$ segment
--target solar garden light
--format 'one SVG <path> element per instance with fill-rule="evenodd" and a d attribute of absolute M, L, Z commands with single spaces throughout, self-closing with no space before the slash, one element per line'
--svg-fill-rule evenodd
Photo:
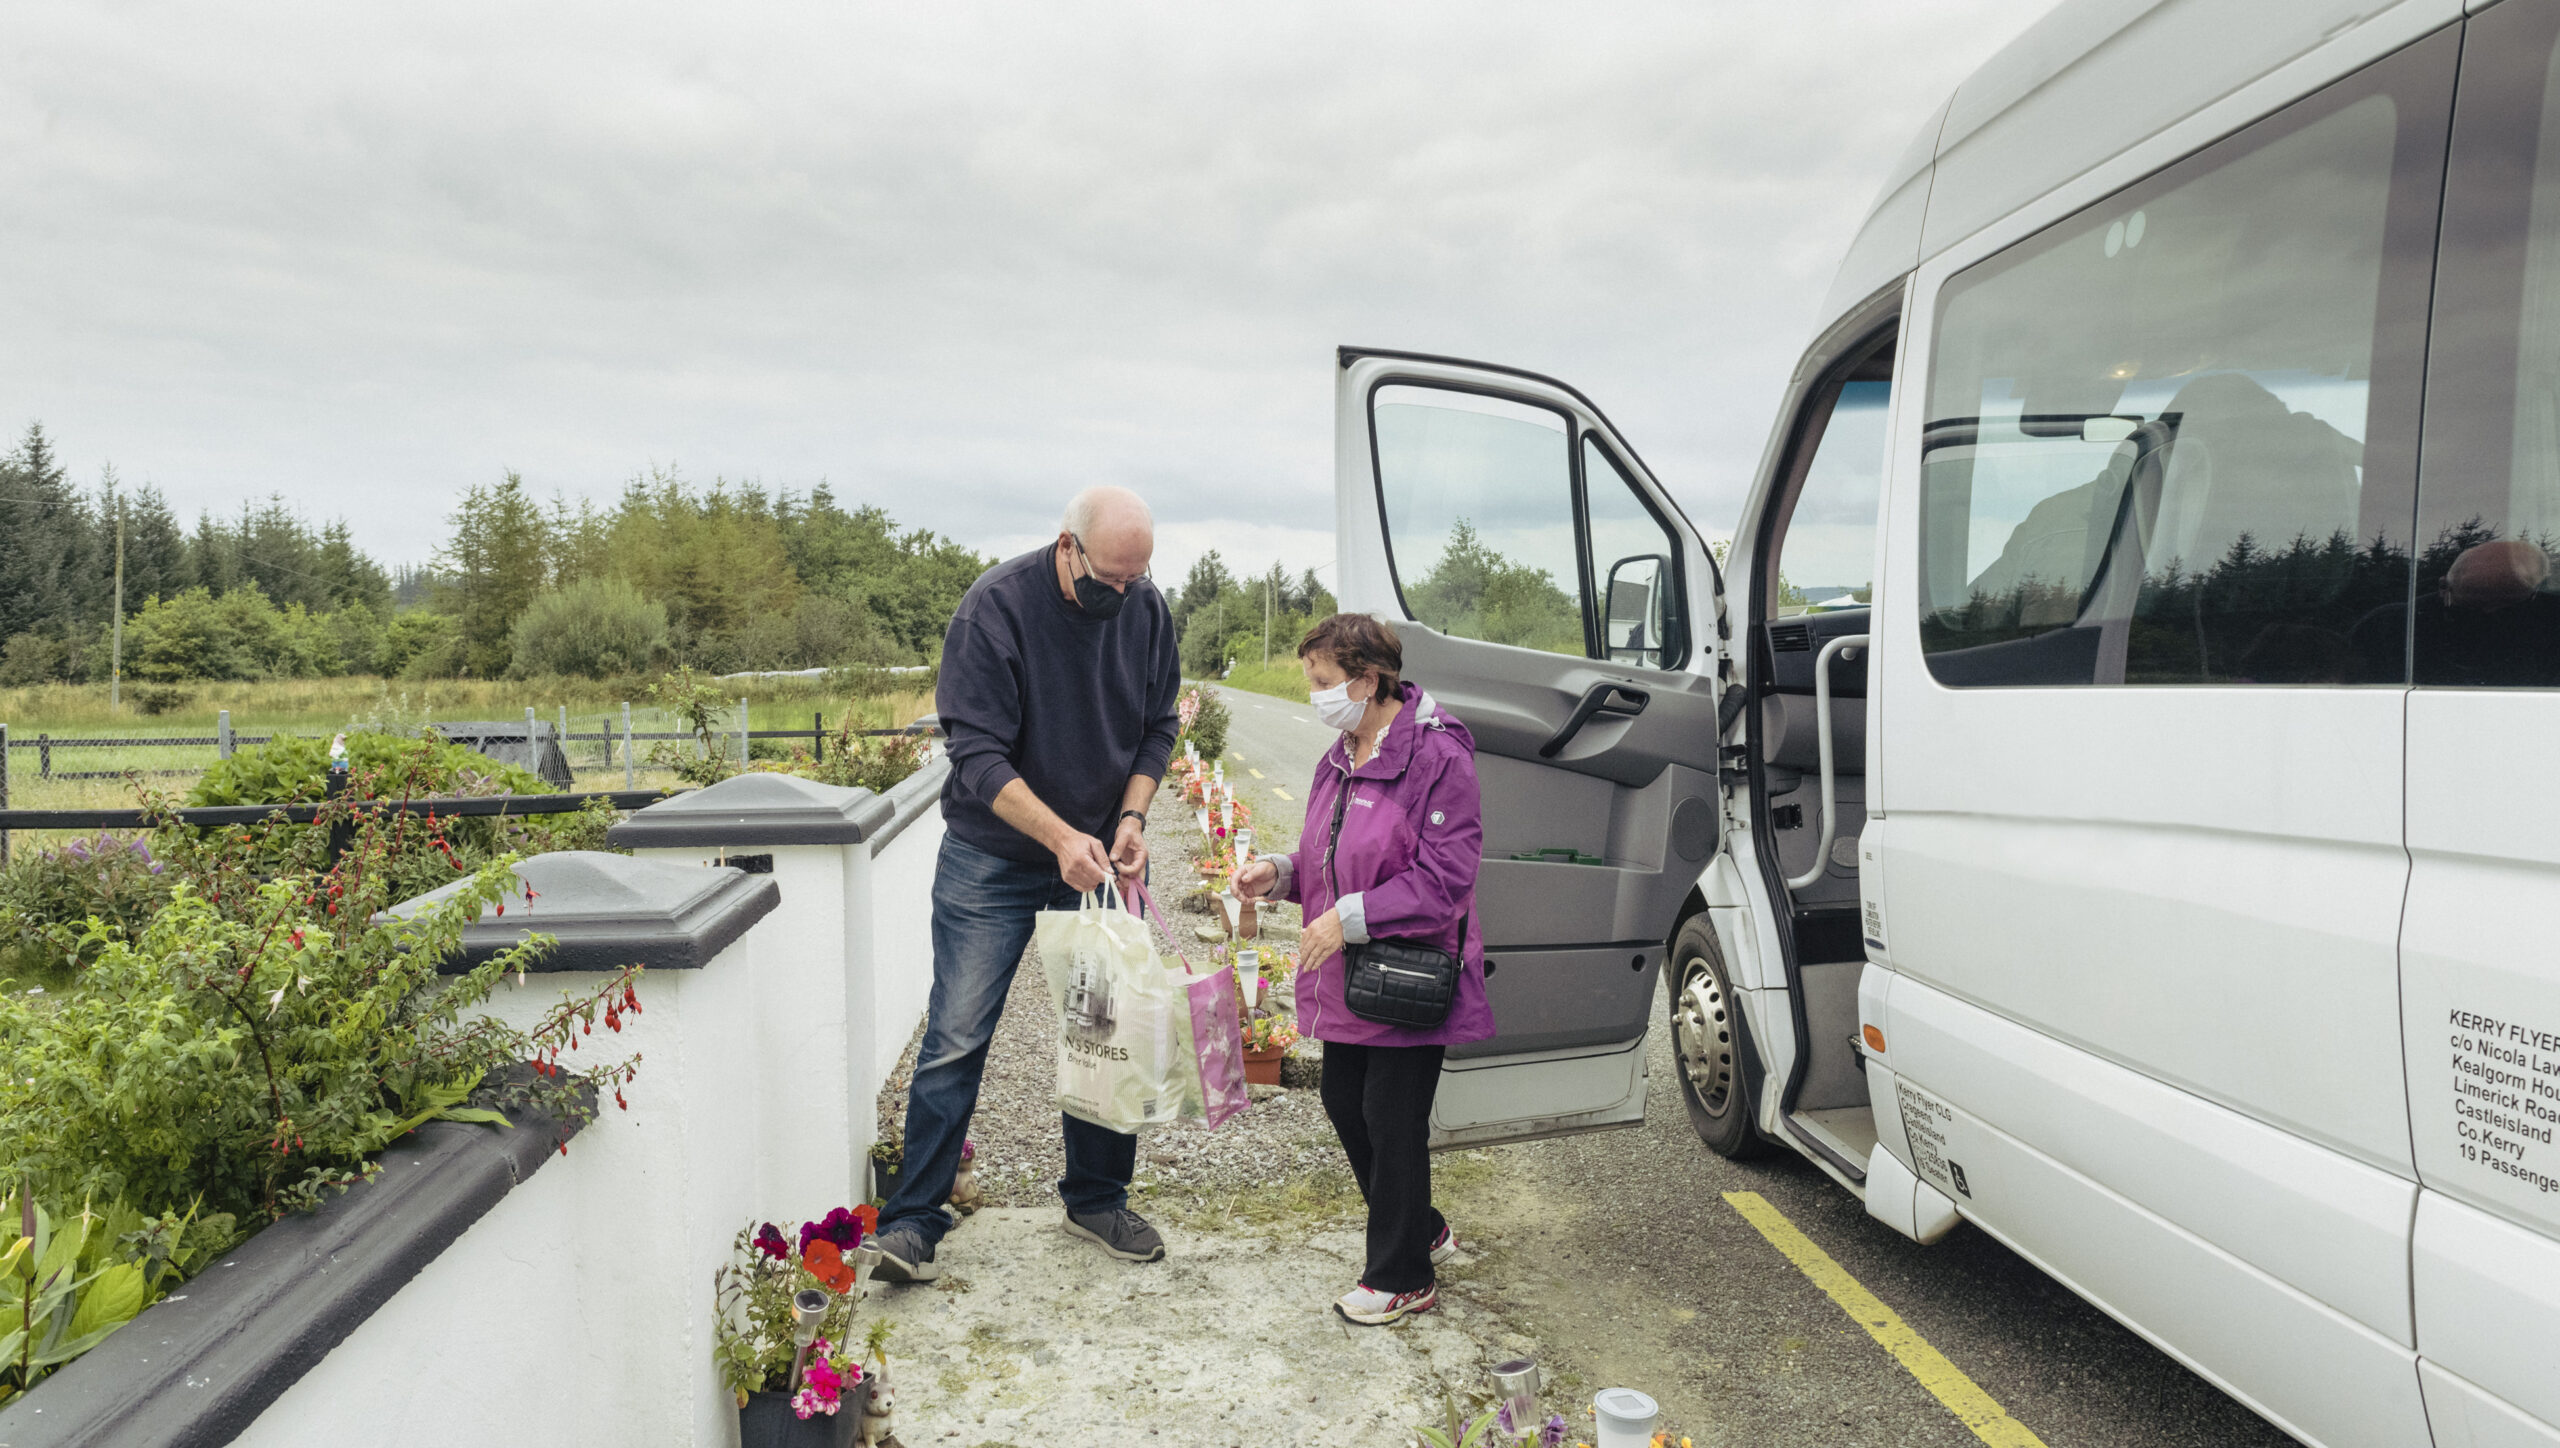
<path fill-rule="evenodd" d="M 857 1284 L 854 1295 L 857 1300 L 867 1296 L 873 1270 L 882 1259 L 884 1254 L 876 1245 L 867 1242 L 853 1253 L 848 1260 L 854 1271 Z"/>
<path fill-rule="evenodd" d="M 793 1340 L 797 1349 L 788 1383 L 794 1393 L 801 1387 L 806 1357 L 817 1335 L 820 1325 L 833 1303 L 832 1295 L 822 1289 L 805 1288 L 796 1292 L 793 1299 Z"/>
<path fill-rule="evenodd" d="M 1536 1403 L 1541 1384 L 1539 1369 L 1534 1360 L 1522 1358 L 1502 1362 L 1493 1368 L 1490 1375 L 1496 1395 L 1515 1433 L 1533 1432 L 1536 1424 Z"/>
<path fill-rule="evenodd" d="M 1597 1424 L 1597 1448 L 1643 1448 L 1650 1442 L 1659 1419 L 1659 1405 L 1648 1395 L 1632 1388 L 1606 1388 L 1594 1397 L 1594 1407 Z"/>

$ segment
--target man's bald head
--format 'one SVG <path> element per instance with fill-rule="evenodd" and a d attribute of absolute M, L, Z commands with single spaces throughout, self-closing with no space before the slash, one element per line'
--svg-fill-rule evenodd
<path fill-rule="evenodd" d="M 1061 525 L 1061 537 L 1081 546 L 1095 575 L 1115 584 L 1124 584 L 1144 574 L 1152 557 L 1153 523 L 1151 511 L 1140 497 L 1128 489 L 1112 486 L 1097 486 L 1080 491 L 1068 503 Z"/>

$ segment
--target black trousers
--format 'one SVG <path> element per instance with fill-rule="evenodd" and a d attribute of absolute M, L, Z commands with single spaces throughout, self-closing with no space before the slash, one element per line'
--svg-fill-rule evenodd
<path fill-rule="evenodd" d="M 1429 1248 L 1446 1224 L 1430 1200 L 1429 1119 L 1446 1047 L 1438 1046 L 1364 1046 L 1325 1042 L 1320 1099 L 1340 1139 L 1368 1209 L 1364 1285 L 1390 1294 L 1414 1291 L 1434 1284 Z"/>

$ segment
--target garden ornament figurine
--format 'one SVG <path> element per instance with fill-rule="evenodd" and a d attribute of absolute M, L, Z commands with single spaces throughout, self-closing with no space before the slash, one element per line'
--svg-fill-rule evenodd
<path fill-rule="evenodd" d="M 884 1356 L 875 1359 L 872 1369 L 863 1379 L 860 1415 L 857 1427 L 857 1442 L 864 1448 L 903 1448 L 893 1431 L 894 1400 Z"/>
<path fill-rule="evenodd" d="M 977 1181 L 976 1153 L 973 1140 L 966 1140 L 963 1145 L 961 1163 L 948 1198 L 949 1205 L 962 1216 L 974 1214 L 982 1204 L 983 1193 Z"/>

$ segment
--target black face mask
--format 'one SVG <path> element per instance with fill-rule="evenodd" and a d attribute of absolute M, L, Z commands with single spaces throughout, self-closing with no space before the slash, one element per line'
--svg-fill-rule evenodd
<path fill-rule="evenodd" d="M 1113 589 L 1090 575 L 1088 561 L 1086 575 L 1072 577 L 1072 583 L 1079 607 L 1090 616 L 1099 619 L 1110 619 L 1120 612 L 1127 600 L 1127 593 Z M 1080 544 L 1077 552 L 1082 552 Z"/>

